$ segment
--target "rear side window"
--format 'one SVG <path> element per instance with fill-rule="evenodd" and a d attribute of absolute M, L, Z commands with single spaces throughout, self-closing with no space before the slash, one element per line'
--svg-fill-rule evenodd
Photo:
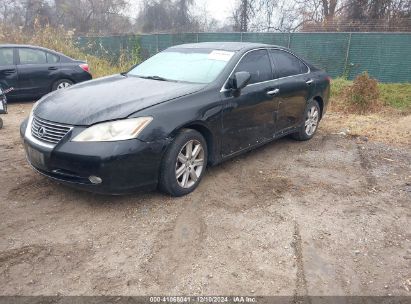
<path fill-rule="evenodd" d="M 46 64 L 47 62 L 46 53 L 43 51 L 32 49 L 27 48 L 26 48 L 19 49 L 20 64 Z"/>
<path fill-rule="evenodd" d="M 2 66 L 13 65 L 14 63 L 13 48 L 0 48 L 0 66 Z"/>
<path fill-rule="evenodd" d="M 280 50 L 270 50 L 270 53 L 273 59 L 275 66 L 275 70 L 277 78 L 285 77 L 295 75 L 306 73 L 308 72 L 308 67 L 299 59 L 293 55 L 287 52 Z"/>
<path fill-rule="evenodd" d="M 60 61 L 60 57 L 56 55 L 49 53 L 47 53 L 47 62 L 50 63 L 58 63 Z"/>
<path fill-rule="evenodd" d="M 271 65 L 267 50 L 257 50 L 249 53 L 244 56 L 241 60 L 236 69 L 234 73 L 244 71 L 251 73 L 251 79 L 249 84 L 261 82 L 273 79 Z"/>

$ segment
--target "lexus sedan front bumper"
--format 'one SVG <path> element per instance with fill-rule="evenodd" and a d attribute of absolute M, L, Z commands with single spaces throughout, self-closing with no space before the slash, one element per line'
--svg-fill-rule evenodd
<path fill-rule="evenodd" d="M 76 188 L 98 193 L 109 194 L 123 194 L 135 192 L 141 190 L 152 190 L 156 188 L 158 181 L 161 159 L 169 141 L 165 140 L 154 142 L 146 142 L 136 139 L 112 142 L 72 142 L 72 138 L 85 128 L 74 127 L 59 143 L 52 147 L 28 136 L 26 131 L 30 119 L 26 119 L 21 125 L 20 131 L 28 161 L 32 167 L 42 174 L 53 179 Z"/>

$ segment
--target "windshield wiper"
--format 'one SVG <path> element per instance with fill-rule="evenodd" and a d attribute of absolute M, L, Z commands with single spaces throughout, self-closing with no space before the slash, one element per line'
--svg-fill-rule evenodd
<path fill-rule="evenodd" d="M 155 76 L 138 76 L 138 77 L 146 79 L 149 79 L 161 81 L 172 81 L 163 77 L 154 75 Z"/>

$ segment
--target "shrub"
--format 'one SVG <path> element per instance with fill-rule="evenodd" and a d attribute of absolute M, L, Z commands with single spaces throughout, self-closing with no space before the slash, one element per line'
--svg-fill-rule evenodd
<path fill-rule="evenodd" d="M 369 77 L 368 73 L 364 72 L 356 77 L 348 91 L 347 101 L 350 103 L 353 108 L 353 110 L 363 114 L 367 112 L 374 112 L 381 108 L 381 104 L 379 100 L 380 95 L 379 91 L 378 82 L 374 79 Z"/>

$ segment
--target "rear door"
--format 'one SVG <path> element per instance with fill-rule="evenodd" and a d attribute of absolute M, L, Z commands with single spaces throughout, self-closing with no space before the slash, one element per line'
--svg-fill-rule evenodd
<path fill-rule="evenodd" d="M 274 64 L 274 72 L 279 88 L 279 99 L 278 118 L 276 126 L 277 133 L 282 133 L 299 126 L 304 122 L 304 113 L 307 101 L 314 87 L 314 83 L 312 79 L 310 79 L 308 67 L 299 59 L 292 54 L 284 50 L 278 49 L 271 49 L 270 52 L 271 57 Z"/>
<path fill-rule="evenodd" d="M 267 49 L 252 50 L 242 58 L 233 73 L 231 77 L 237 72 L 245 71 L 251 73 L 251 79 L 248 85 L 242 90 L 240 95 L 235 97 L 230 90 L 222 92 L 222 97 L 224 105 L 223 118 L 223 132 L 222 155 L 227 156 L 255 145 L 268 140 L 273 137 L 273 132 L 275 121 L 275 116 L 278 104 L 275 101 L 275 94 L 271 93 L 276 89 L 273 77 L 272 68 Z"/>
<path fill-rule="evenodd" d="M 17 87 L 18 75 L 17 71 L 17 67 L 15 63 L 14 48 L 10 47 L 0 48 L 0 85 L 4 91 L 8 89 L 13 88 L 15 89 L 6 95 L 11 96 L 18 94 Z"/>
<path fill-rule="evenodd" d="M 31 96 L 41 96 L 49 92 L 50 92 L 52 84 L 58 79 L 59 69 L 60 65 L 59 61 L 59 57 L 45 51 L 39 49 L 29 48 L 18 48 L 18 64 L 17 64 L 19 80 L 18 82 L 19 88 L 24 95 Z"/>

